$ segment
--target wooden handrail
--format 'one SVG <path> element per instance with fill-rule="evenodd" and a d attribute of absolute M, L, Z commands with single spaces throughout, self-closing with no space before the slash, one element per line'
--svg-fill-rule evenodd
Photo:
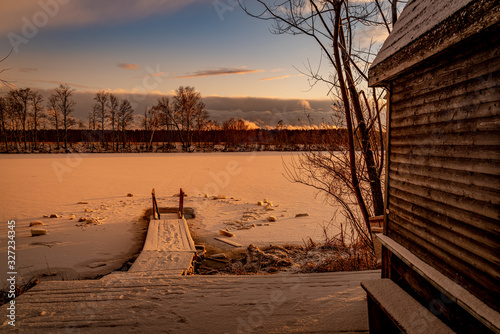
<path fill-rule="evenodd" d="M 183 217 L 183 204 L 184 192 L 182 188 L 180 188 L 179 205 L 179 210 L 178 215 L 179 213 L 179 219 L 182 219 Z"/>
<path fill-rule="evenodd" d="M 160 215 L 156 199 L 155 192 L 155 188 L 153 188 L 152 191 L 152 195 L 153 213 L 153 219 L 156 219 L 156 213 L 158 217 L 158 219 L 160 219 Z"/>

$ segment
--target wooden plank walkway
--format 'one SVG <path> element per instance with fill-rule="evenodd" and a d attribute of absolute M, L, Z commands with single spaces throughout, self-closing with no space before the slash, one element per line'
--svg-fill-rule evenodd
<path fill-rule="evenodd" d="M 181 275 L 190 269 L 193 257 L 196 252 L 195 246 L 185 219 L 164 219 L 160 220 L 151 220 L 149 224 L 147 235 L 143 249 L 141 253 L 129 270 L 129 272 L 151 272 L 158 271 L 169 272 L 174 275 Z"/>
<path fill-rule="evenodd" d="M 22 333 L 138 333 L 142 332 L 163 333 L 368 333 L 368 320 L 365 294 L 360 285 L 361 281 L 379 278 L 381 271 L 350 272 L 311 274 L 292 274 L 237 276 L 172 276 L 170 272 L 157 272 L 152 273 L 138 272 L 133 273 L 117 272 L 98 280 L 44 282 L 16 299 L 16 327 L 12 328 L 5 320 L 0 330 L 10 329 Z M 0 316 L 5 319 L 8 313 L 7 304 L 0 309 Z"/>

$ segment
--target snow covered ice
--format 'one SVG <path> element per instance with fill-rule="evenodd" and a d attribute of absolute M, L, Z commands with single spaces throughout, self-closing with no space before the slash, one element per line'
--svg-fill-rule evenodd
<path fill-rule="evenodd" d="M 141 220 L 144 210 L 151 207 L 151 189 L 155 187 L 159 207 L 176 206 L 179 198 L 174 196 L 182 187 L 188 195 L 185 200 L 185 206 L 194 208 L 196 215 L 192 228 L 194 233 L 203 240 L 212 240 L 222 230 L 228 230 L 236 235 L 230 239 L 244 246 L 293 243 L 301 244 L 310 237 L 317 242 L 323 238 L 323 224 L 328 224 L 336 209 L 328 206 L 313 188 L 287 181 L 283 174 L 283 162 L 289 161 L 295 153 L 260 152 L 255 153 L 131 154 L 10 155 L 1 157 L 0 169 L 1 203 L 0 216 L 3 222 L 16 220 L 16 265 L 21 278 L 28 279 L 35 274 L 54 275 L 54 279 L 73 279 L 97 276 L 118 269 L 132 256 L 142 249 L 142 240 L 147 224 Z M 39 220 L 45 224 L 37 227 L 47 231 L 46 235 L 31 237 L 29 224 Z M 6 253 L 7 224 L 1 224 L 1 252 Z M 258 206 L 258 201 L 273 203 L 266 206 Z M 2 281 L 7 270 L 1 268 Z M 268 217 L 275 217 L 276 221 L 270 223 Z M 295 217 L 306 212 L 308 216 Z M 60 218 L 48 218 L 54 214 Z"/>

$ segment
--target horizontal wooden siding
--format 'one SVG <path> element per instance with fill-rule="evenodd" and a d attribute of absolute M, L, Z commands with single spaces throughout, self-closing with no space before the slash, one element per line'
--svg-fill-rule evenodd
<path fill-rule="evenodd" d="M 391 97 L 388 209 L 387 234 L 421 258 L 466 288 L 496 310 L 500 312 L 500 142 L 500 53 L 498 26 L 480 39 L 471 39 L 415 68 L 394 82 Z"/>

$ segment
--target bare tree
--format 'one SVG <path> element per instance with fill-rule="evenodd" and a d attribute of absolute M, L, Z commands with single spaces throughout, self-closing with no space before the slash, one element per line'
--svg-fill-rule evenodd
<path fill-rule="evenodd" d="M 167 143 L 169 149 L 171 146 L 170 136 L 170 132 L 174 126 L 174 114 L 173 107 L 170 100 L 168 96 L 164 96 L 157 99 L 157 104 L 153 107 L 158 111 L 160 120 L 160 124 L 165 130 L 167 138 Z M 165 141 L 165 137 L 163 140 Z M 165 142 L 164 147 L 165 149 Z"/>
<path fill-rule="evenodd" d="M 122 136 L 122 148 L 125 148 L 126 140 L 126 131 L 127 129 L 133 121 L 133 113 L 134 111 L 129 100 L 127 99 L 123 99 L 120 104 L 118 111 L 117 117 L 118 121 L 118 131 L 121 132 Z"/>
<path fill-rule="evenodd" d="M 62 118 L 62 124 L 64 131 L 64 148 L 67 152 L 68 131 L 72 126 L 76 124 L 75 119 L 71 116 L 75 103 L 72 98 L 74 90 L 69 85 L 65 84 L 61 84 L 54 90 L 55 92 L 51 96 L 51 98 L 55 98 L 56 104 L 56 108 L 60 111 Z"/>
<path fill-rule="evenodd" d="M 161 128 L 160 114 L 157 109 L 158 108 L 152 107 L 147 109 L 146 118 L 145 122 L 147 123 L 147 128 L 151 133 L 151 134 L 148 146 L 148 150 L 152 151 L 153 149 L 153 142 L 155 131 Z"/>
<path fill-rule="evenodd" d="M 88 128 L 87 145 L 87 149 L 93 149 L 94 147 L 93 142 L 94 144 L 94 134 L 95 130 L 96 120 L 94 109 L 92 106 L 92 110 L 88 112 Z"/>
<path fill-rule="evenodd" d="M 30 88 L 23 89 L 17 89 L 9 91 L 8 96 L 12 107 L 16 107 L 13 110 L 16 116 L 21 127 L 24 144 L 24 150 L 27 151 L 27 140 L 26 129 L 28 118 L 28 110 L 32 92 Z"/>
<path fill-rule="evenodd" d="M 369 217 L 373 215 L 382 215 L 384 206 L 383 200 L 381 174 L 383 170 L 384 160 L 383 134 L 384 128 L 379 117 L 384 107 L 381 98 L 383 92 L 375 89 L 367 90 L 367 71 L 374 54 L 371 44 L 364 48 L 358 48 L 357 31 L 366 27 L 381 26 L 390 31 L 391 26 L 387 17 L 390 11 L 395 21 L 397 13 L 397 1 L 352 2 L 345 0 L 289 0 L 275 1 L 255 0 L 259 8 L 250 10 L 244 1 L 239 3 L 249 16 L 273 22 L 273 33 L 281 34 L 304 35 L 315 41 L 328 65 L 328 73 L 325 74 L 325 67 L 314 68 L 309 64 L 304 74 L 308 75 L 312 86 L 324 82 L 328 87 L 328 93 L 334 103 L 332 109 L 336 115 L 342 114 L 342 124 L 347 130 L 346 145 L 342 152 L 334 152 L 324 153 L 311 151 L 303 155 L 287 168 L 288 176 L 292 181 L 307 184 L 327 193 L 342 207 L 362 238 L 371 245 Z"/>
<path fill-rule="evenodd" d="M 13 88 L 12 83 L 13 83 L 12 81 L 8 81 L 4 79 L 0 78 L 0 83 L 1 83 L 6 86 L 10 88 Z M 0 64 L 1 63 L 7 59 L 12 53 L 14 49 L 15 48 L 11 48 L 10 52 L 3 58 L 0 60 Z M 6 71 L 10 69 L 6 68 L 3 68 L 5 69 L 0 70 L 0 74 L 1 74 Z"/>
<path fill-rule="evenodd" d="M 193 138 L 193 132 L 196 128 L 197 123 L 209 117 L 206 111 L 205 105 L 202 101 L 201 94 L 192 87 L 184 87 L 182 86 L 177 89 L 172 101 L 167 97 L 163 97 L 159 99 L 157 105 L 153 108 L 160 113 L 163 125 L 168 124 L 172 124 L 176 129 L 179 135 L 182 145 L 184 151 L 190 151 L 191 149 Z"/>
<path fill-rule="evenodd" d="M 243 119 L 237 119 L 231 118 L 227 120 L 222 123 L 222 129 L 224 132 L 226 145 L 225 147 L 226 151 L 228 148 L 235 147 L 242 144 L 245 140 L 247 129 L 248 131 L 248 126 Z"/>
<path fill-rule="evenodd" d="M 61 113 L 59 109 L 58 100 L 57 95 L 53 94 L 49 97 L 48 102 L 48 113 L 51 119 L 50 119 L 55 129 L 56 133 L 56 137 L 57 143 L 56 150 L 60 150 L 60 147 L 59 126 L 61 125 L 61 120 L 60 115 Z"/>
<path fill-rule="evenodd" d="M 105 145 L 104 138 L 104 134 L 105 124 L 107 113 L 107 105 L 109 98 L 109 93 L 108 93 L 104 91 L 98 91 L 95 96 L 94 99 L 95 102 L 94 107 L 95 105 L 94 110 L 98 112 L 99 118 L 101 122 L 101 142 L 103 148 Z"/>
<path fill-rule="evenodd" d="M 206 127 L 207 123 L 209 119 L 209 114 L 204 108 L 195 114 L 195 124 L 198 136 L 198 147 L 201 147 L 201 133 Z"/>
<path fill-rule="evenodd" d="M 113 151 L 115 148 L 115 128 L 116 124 L 117 114 L 120 104 L 119 99 L 113 94 L 109 94 L 108 97 L 109 97 L 108 106 L 108 118 L 111 123 L 112 133 L 112 143 Z M 116 140 L 117 144 L 116 150 L 118 150 L 118 140 L 117 142 Z"/>
<path fill-rule="evenodd" d="M 45 117 L 45 116 L 42 104 L 43 102 L 43 96 L 38 92 L 34 92 L 31 94 L 31 98 L 32 110 L 31 115 L 33 131 L 33 135 L 34 149 L 37 150 L 38 134 L 38 130 L 41 122 Z"/>
<path fill-rule="evenodd" d="M 207 120 L 205 127 L 209 134 L 218 133 L 216 132 L 222 129 L 222 128 L 218 121 L 208 119 L 210 120 Z M 216 137 L 214 135 L 211 145 L 213 149 L 214 147 L 214 145 L 218 142 Z M 211 138 L 207 139 L 210 140 L 210 139 Z"/>

